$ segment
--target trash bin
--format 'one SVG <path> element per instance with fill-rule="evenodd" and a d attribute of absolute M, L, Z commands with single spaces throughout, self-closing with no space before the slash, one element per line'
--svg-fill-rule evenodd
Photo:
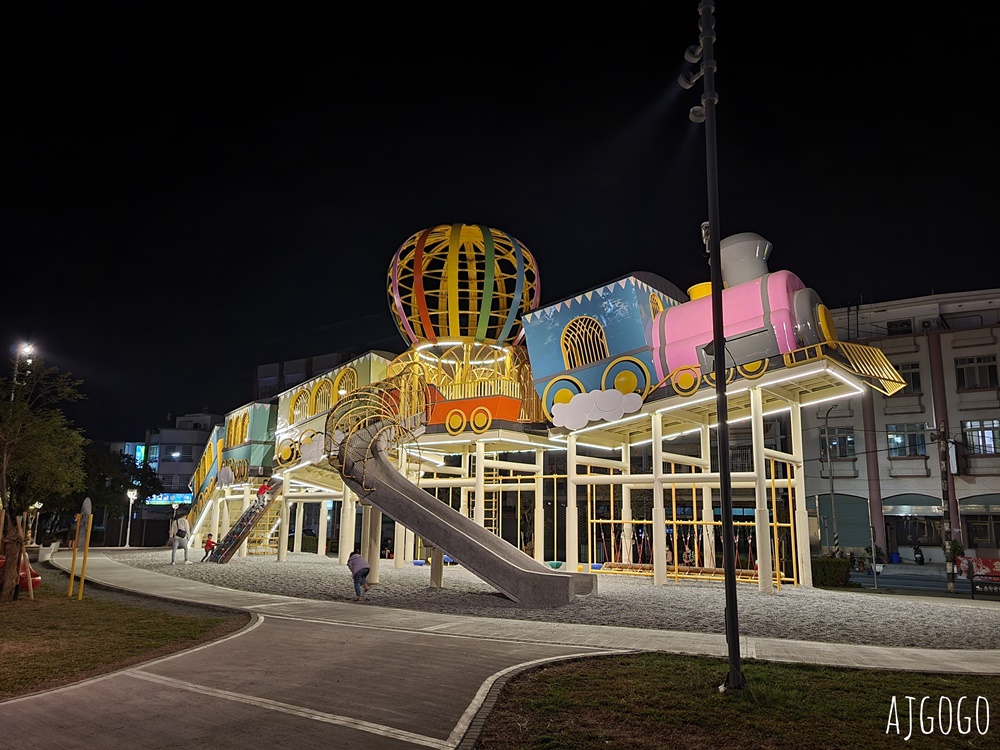
<path fill-rule="evenodd" d="M 893 564 L 900 564 L 900 556 L 898 552 L 895 551 L 890 554 L 890 562 Z"/>

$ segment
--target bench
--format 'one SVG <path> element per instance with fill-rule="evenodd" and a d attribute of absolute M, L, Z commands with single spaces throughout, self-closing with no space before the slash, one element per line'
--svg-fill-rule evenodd
<path fill-rule="evenodd" d="M 981 593 L 1000 595 L 1000 559 L 994 558 L 985 558 L 961 556 L 956 556 L 955 561 L 957 571 L 970 581 L 971 595 L 974 600 L 977 591 Z"/>

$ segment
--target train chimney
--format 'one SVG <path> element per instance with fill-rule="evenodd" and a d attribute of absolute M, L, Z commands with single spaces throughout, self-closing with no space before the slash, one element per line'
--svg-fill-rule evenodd
<path fill-rule="evenodd" d="M 721 256 L 720 256 L 723 287 L 728 288 L 762 277 L 768 273 L 767 259 L 772 249 L 772 244 L 756 233 L 746 232 L 733 235 L 723 239 L 720 244 Z"/>

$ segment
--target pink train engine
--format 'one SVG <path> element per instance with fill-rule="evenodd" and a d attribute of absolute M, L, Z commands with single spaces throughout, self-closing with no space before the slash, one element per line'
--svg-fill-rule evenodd
<path fill-rule="evenodd" d="M 836 329 L 829 311 L 814 290 L 805 286 L 798 276 L 788 271 L 769 272 L 766 262 L 772 248 L 771 244 L 755 233 L 741 233 L 721 241 L 722 293 L 727 370 L 734 368 L 745 377 L 758 377 L 767 369 L 770 358 L 836 339 Z M 699 389 L 702 375 L 714 377 L 714 356 L 712 298 L 704 289 L 706 284 L 693 287 L 691 301 L 665 309 L 654 318 L 651 336 L 654 366 L 659 383 L 669 380 L 677 393 L 686 394 Z"/>

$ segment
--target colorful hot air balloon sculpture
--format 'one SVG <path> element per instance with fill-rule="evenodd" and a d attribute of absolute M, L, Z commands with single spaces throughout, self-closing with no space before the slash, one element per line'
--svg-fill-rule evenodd
<path fill-rule="evenodd" d="M 521 318 L 540 304 L 539 279 L 534 257 L 520 241 L 503 231 L 481 225 L 446 224 L 419 231 L 407 239 L 396 252 L 389 269 L 387 291 L 389 306 L 398 330 L 411 347 L 389 366 L 390 377 L 412 367 L 420 370 L 426 385 L 428 430 L 443 428 L 453 435 L 470 429 L 479 435 L 491 428 L 496 420 L 512 422 L 542 421 L 540 403 L 532 388 Z"/>

